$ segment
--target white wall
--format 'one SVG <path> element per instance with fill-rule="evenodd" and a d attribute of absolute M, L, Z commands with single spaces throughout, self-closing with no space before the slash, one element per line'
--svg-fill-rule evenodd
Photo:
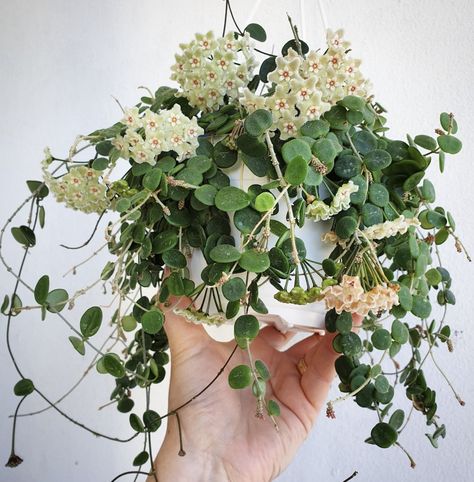
<path fill-rule="evenodd" d="M 2 172 L 0 218 L 5 219 L 26 193 L 22 180 L 39 177 L 39 163 L 44 145 L 50 145 L 55 153 L 64 153 L 77 134 L 113 123 L 120 114 L 111 94 L 127 105 L 138 99 L 137 85 L 154 87 L 168 83 L 169 68 L 178 42 L 187 41 L 193 32 L 221 28 L 224 1 L 78 0 L 1 0 L 0 5 L 0 104 L 1 108 L 0 153 Z M 344 0 L 323 2 L 330 27 L 344 27 L 357 55 L 363 58 L 363 71 L 372 79 L 378 100 L 390 110 L 390 124 L 397 135 L 432 133 L 441 111 L 454 111 L 465 147 L 460 155 L 448 160 L 446 172 L 441 178 L 435 166 L 430 176 L 437 182 L 440 204 L 447 204 L 456 218 L 465 243 L 473 251 L 472 209 L 464 205 L 471 200 L 473 171 L 474 121 L 472 80 L 474 76 L 472 19 L 474 4 L 467 0 Z M 472 480 L 473 407 L 474 393 L 471 371 L 474 361 L 473 350 L 467 346 L 471 330 L 472 268 L 449 242 L 442 252 L 455 280 L 454 289 L 460 302 L 450 311 L 449 321 L 457 331 L 453 355 L 442 349 L 439 358 L 468 404 L 462 410 L 447 388 L 432 369 L 439 398 L 439 412 L 448 428 L 448 435 L 436 452 L 426 440 L 422 420 L 415 420 L 402 439 L 419 464 L 415 472 L 409 468 L 403 454 L 396 449 L 383 451 L 363 443 L 374 417 L 351 403 L 338 407 L 336 421 L 322 418 L 288 470 L 278 479 L 282 482 L 341 481 L 358 469 L 357 481 L 374 482 Z M 0 480 L 7 482 L 107 481 L 128 467 L 132 457 L 140 450 L 138 442 L 128 446 L 110 443 L 83 432 L 51 411 L 19 421 L 17 447 L 25 462 L 16 469 L 0 468 Z M 69 331 L 52 315 L 42 323 L 32 312 L 14 320 L 12 343 L 24 372 L 53 399 L 70 387 L 85 368 L 87 361 L 73 355 L 67 339 Z M 71 291 L 94 278 L 90 271 L 80 271 L 77 277 L 64 282 L 60 276 L 71 263 L 58 242 L 78 243 L 87 237 L 95 219 L 63 209 L 49 202 L 47 228 L 33 252 L 25 275 L 33 282 L 46 271 L 53 276 L 55 286 L 65 282 Z M 113 381 L 93 374 L 61 406 L 80 420 L 100 430 L 125 435 L 129 433 L 127 417 L 110 408 L 97 413 L 95 406 L 107 401 Z M 290 37 L 286 17 L 287 10 L 300 25 L 300 2 L 234 0 L 235 13 L 243 26 L 256 5 L 260 4 L 253 18 L 266 26 L 270 38 L 267 49 Z M 2 343 L 0 350 L 1 381 L 0 454 L 7 461 L 11 422 L 7 417 L 16 407 L 11 387 L 17 378 Z M 316 1 L 305 0 L 301 6 L 305 16 L 306 39 L 317 46 L 324 33 Z M 44 403 L 34 395 L 23 404 L 25 411 L 43 407 Z M 10 291 L 14 281 L 2 272 L 1 295 Z M 165 411 L 166 391 L 163 386 L 156 394 L 161 412 Z M 11 244 L 5 251 L 10 258 L 22 251 Z M 53 251 L 55 264 L 45 259 Z M 161 434 L 156 434 L 154 445 L 159 446 Z M 97 303 L 102 299 L 99 292 L 94 295 Z M 3 339 L 5 323 L 0 324 Z"/>

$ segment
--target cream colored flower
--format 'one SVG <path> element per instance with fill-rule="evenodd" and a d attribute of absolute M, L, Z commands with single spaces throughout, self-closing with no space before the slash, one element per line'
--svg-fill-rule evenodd
<path fill-rule="evenodd" d="M 179 44 L 183 53 L 175 55 L 176 63 L 171 67 L 172 72 L 171 79 L 177 81 L 183 90 L 176 95 L 186 97 L 191 105 L 204 111 L 213 110 L 224 104 L 224 98 L 227 94 L 229 99 L 239 98 L 240 89 L 251 80 L 256 62 L 253 49 L 253 42 L 247 32 L 239 39 L 235 39 L 234 32 L 230 32 L 223 37 L 216 38 L 211 31 L 206 34 L 196 34 L 194 39 L 188 44 Z"/>
<path fill-rule="evenodd" d="M 331 211 L 330 207 L 323 201 L 319 199 L 315 200 L 306 207 L 306 216 L 312 219 L 316 222 L 322 220 L 328 220 L 331 216 Z"/>
<path fill-rule="evenodd" d="M 218 314 L 209 315 L 190 307 L 186 309 L 175 309 L 173 310 L 175 314 L 182 316 L 189 322 L 196 324 L 204 324 L 218 326 L 223 324 L 227 321 L 224 315 Z"/>
<path fill-rule="evenodd" d="M 350 179 L 348 182 L 339 187 L 331 203 L 331 214 L 332 216 L 344 210 L 349 209 L 350 205 L 350 200 L 351 194 L 356 192 L 359 190 L 359 186 L 353 183 Z"/>
<path fill-rule="evenodd" d="M 410 218 L 406 218 L 403 214 L 401 216 L 392 221 L 388 221 L 379 224 L 373 225 L 363 230 L 363 235 L 371 240 L 382 239 L 400 234 L 405 234 L 410 226 L 419 226 L 420 222 L 417 217 Z"/>

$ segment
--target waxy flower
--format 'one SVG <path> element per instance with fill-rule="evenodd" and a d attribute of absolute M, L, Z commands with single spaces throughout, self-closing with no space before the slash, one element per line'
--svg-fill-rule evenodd
<path fill-rule="evenodd" d="M 405 234 L 410 226 L 419 226 L 420 222 L 417 217 L 410 218 L 406 218 L 403 214 L 394 220 L 370 226 L 363 231 L 363 233 L 368 239 L 373 240 L 378 240 L 397 235 L 398 234 Z"/>

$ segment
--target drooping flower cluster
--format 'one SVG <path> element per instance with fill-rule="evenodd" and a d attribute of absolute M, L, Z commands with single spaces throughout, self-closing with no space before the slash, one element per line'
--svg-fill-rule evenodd
<path fill-rule="evenodd" d="M 217 109 L 224 104 L 224 96 L 236 100 L 239 96 L 239 89 L 248 84 L 252 77 L 252 71 L 256 64 L 253 52 L 253 43 L 248 33 L 237 37 L 233 31 L 228 33 L 223 37 L 215 38 L 213 31 L 206 34 L 196 34 L 194 40 L 187 44 L 179 44 L 183 53 L 175 55 L 176 63 L 172 67 L 172 74 L 171 79 L 177 81 L 183 90 L 179 95 L 186 97 L 191 105 L 203 111 Z"/>
<path fill-rule="evenodd" d="M 360 315 L 366 317 L 369 312 L 377 313 L 390 310 L 393 306 L 399 304 L 397 293 L 399 289 L 398 285 L 391 284 L 387 285 L 377 285 L 369 291 L 365 292 L 358 276 L 343 275 L 340 284 L 327 287 L 321 293 L 324 297 L 325 305 L 328 310 L 335 309 L 338 314 L 344 311 Z"/>
<path fill-rule="evenodd" d="M 397 235 L 398 234 L 405 234 L 410 226 L 420 226 L 420 221 L 415 217 L 411 218 L 407 218 L 403 215 L 401 215 L 394 220 L 370 226 L 363 231 L 363 233 L 368 239 L 373 240 L 378 240 Z"/>
<path fill-rule="evenodd" d="M 180 105 L 176 104 L 170 109 L 156 113 L 147 108 L 142 115 L 136 107 L 126 109 L 122 121 L 127 127 L 125 135 L 117 137 L 111 142 L 120 153 L 120 157 L 127 159 L 131 158 L 138 163 L 148 163 L 152 165 L 156 164 L 156 156 L 163 152 L 172 151 L 176 152 L 178 161 L 194 155 L 198 144 L 198 136 L 205 132 L 198 126 L 196 117 L 189 118 L 182 113 Z"/>
<path fill-rule="evenodd" d="M 109 205 L 109 201 L 106 194 L 106 186 L 100 181 L 101 172 L 85 166 L 72 167 L 68 173 L 60 178 L 56 179 L 45 169 L 43 169 L 45 182 L 55 196 L 58 202 L 63 202 L 69 207 L 87 213 L 102 213 Z"/>
<path fill-rule="evenodd" d="M 265 108 L 272 112 L 274 120 L 273 130 L 280 130 L 282 140 L 295 136 L 299 128 L 307 121 L 317 119 L 333 105 L 347 95 L 367 96 L 370 89 L 370 84 L 359 71 L 360 61 L 349 56 L 347 52 L 350 44 L 342 38 L 343 31 L 338 29 L 335 33 L 328 29 L 327 36 L 327 50 L 323 54 L 312 50 L 303 58 L 291 47 L 286 56 L 276 58 L 276 69 L 268 75 L 268 80 L 274 84 L 274 91 L 269 97 L 262 97 L 252 93 L 249 89 L 245 89 L 241 102 L 250 113 L 259 108 Z"/>
<path fill-rule="evenodd" d="M 227 322 L 226 318 L 222 315 L 217 313 L 212 315 L 204 313 L 196 309 L 191 307 L 184 309 L 173 309 L 174 313 L 178 315 L 183 316 L 186 320 L 195 324 L 203 324 L 219 326 Z"/>
<path fill-rule="evenodd" d="M 306 216 L 314 220 L 314 221 L 327 220 L 333 216 L 344 210 L 347 210 L 350 206 L 350 198 L 351 194 L 357 192 L 359 188 L 359 186 L 355 184 L 351 180 L 339 187 L 339 188 L 332 200 L 330 206 L 320 199 L 317 199 L 308 204 L 306 210 Z"/>

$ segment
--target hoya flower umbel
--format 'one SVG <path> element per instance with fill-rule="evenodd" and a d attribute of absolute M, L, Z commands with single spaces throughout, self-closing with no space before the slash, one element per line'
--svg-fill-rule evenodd
<path fill-rule="evenodd" d="M 156 164 L 156 158 L 161 152 L 174 151 L 177 155 L 178 161 L 195 154 L 198 143 L 198 136 L 203 133 L 203 129 L 198 126 L 196 117 L 189 118 L 182 113 L 180 105 L 176 104 L 170 109 L 156 113 L 148 109 L 141 115 L 137 116 L 134 109 L 127 109 L 122 122 L 129 126 L 124 136 L 117 136 L 113 141 L 114 147 L 120 151 L 120 157 L 127 159 L 131 157 L 136 163 L 147 163 L 152 165 Z"/>
<path fill-rule="evenodd" d="M 45 171 L 44 178 L 46 183 L 55 196 L 58 202 L 64 202 L 66 206 L 87 213 L 102 213 L 109 205 L 109 201 L 106 195 L 106 187 L 100 180 L 101 173 L 91 168 L 84 166 L 72 167 L 67 174 L 58 179 L 54 179 L 49 172 Z"/>
<path fill-rule="evenodd" d="M 230 32 L 223 37 L 215 38 L 213 31 L 206 34 L 196 34 L 195 39 L 188 44 L 180 44 L 182 52 L 175 56 L 176 62 L 172 67 L 171 79 L 177 81 L 183 90 L 176 95 L 186 97 L 191 105 L 203 111 L 213 110 L 224 104 L 224 96 L 233 99 L 239 98 L 239 90 L 251 80 L 253 69 L 256 63 L 253 53 L 253 44 L 248 33 L 237 37 L 234 32 Z"/>

